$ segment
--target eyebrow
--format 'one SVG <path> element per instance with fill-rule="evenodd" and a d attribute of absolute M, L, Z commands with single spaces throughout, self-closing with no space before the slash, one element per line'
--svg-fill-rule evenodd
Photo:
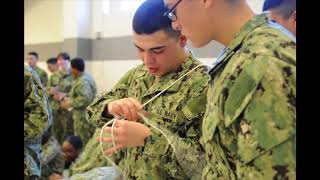
<path fill-rule="evenodd" d="M 161 49 L 167 46 L 158 46 L 156 47 L 151 48 L 148 50 L 156 50 Z M 141 50 L 145 50 L 144 49 L 135 44 L 133 45 L 135 46 L 139 49 Z"/>

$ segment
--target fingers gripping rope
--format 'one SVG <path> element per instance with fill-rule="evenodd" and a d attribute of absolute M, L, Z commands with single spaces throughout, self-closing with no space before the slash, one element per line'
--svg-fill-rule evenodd
<path fill-rule="evenodd" d="M 117 171 L 121 173 L 119 174 L 123 174 L 122 170 L 107 156 L 104 154 L 102 142 L 102 136 L 104 128 L 111 124 L 112 124 L 112 135 L 111 133 L 112 137 L 113 145 L 115 148 L 115 143 L 113 134 L 114 124 L 116 123 L 117 119 L 118 118 L 115 118 L 105 124 L 104 125 L 101 130 L 100 133 L 100 138 L 99 136 L 100 144 L 100 148 L 103 155 L 112 166 L 117 170 L 119 170 Z"/>
<path fill-rule="evenodd" d="M 105 127 L 106 127 L 111 124 L 112 124 L 111 133 L 112 142 L 113 146 L 116 150 L 117 153 L 116 145 L 114 137 L 114 127 L 118 119 L 121 119 L 121 117 L 115 117 L 115 118 L 105 124 L 104 125 L 102 128 L 100 132 L 100 145 L 101 151 L 103 155 L 112 166 L 116 169 L 123 174 L 122 170 L 108 157 L 104 154 L 102 143 L 102 135 Z M 159 96 L 168 89 L 183 78 L 192 72 L 196 69 L 202 66 L 206 66 L 202 64 L 200 64 L 188 72 L 172 83 L 167 87 L 160 92 L 145 103 L 143 104 L 141 109 L 149 103 Z M 162 131 L 151 123 L 150 123 L 148 118 L 145 117 L 142 113 L 138 112 L 137 112 L 140 117 L 150 126 L 164 135 L 164 136 L 175 152 L 175 149 L 171 141 L 163 131 Z"/>

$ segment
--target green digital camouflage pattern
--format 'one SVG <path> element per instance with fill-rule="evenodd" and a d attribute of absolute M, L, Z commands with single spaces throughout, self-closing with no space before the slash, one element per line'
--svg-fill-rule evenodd
<path fill-rule="evenodd" d="M 59 102 L 54 100 L 53 97 L 53 95 L 49 95 L 49 100 L 52 110 L 52 115 L 53 119 L 52 120 L 51 131 L 54 136 L 55 136 L 59 143 L 62 143 L 64 139 L 63 138 L 63 126 L 61 121 L 59 120 L 58 111 L 60 107 L 60 103 Z M 60 78 L 60 74 L 59 71 L 55 71 L 57 72 L 52 73 L 48 80 L 47 87 L 48 93 L 51 87 L 55 87 L 59 85 Z"/>
<path fill-rule="evenodd" d="M 48 92 L 51 87 L 55 87 L 58 86 L 60 79 L 59 72 L 57 71 L 53 73 L 52 74 L 49 78 L 47 85 L 47 86 Z M 50 95 L 49 98 L 50 104 L 52 108 L 52 110 L 56 110 L 59 109 L 59 104 L 56 100 L 55 102 L 52 95 Z"/>
<path fill-rule="evenodd" d="M 98 167 L 84 173 L 78 174 L 76 174 L 70 177 L 69 180 L 120 180 L 119 176 L 118 175 L 113 167 Z"/>
<path fill-rule="evenodd" d="M 89 104 L 94 100 L 96 93 L 96 85 L 92 77 L 88 74 L 84 73 L 80 77 L 76 77 L 71 89 L 67 96 L 71 98 L 71 107 L 73 108 L 72 113 L 73 125 L 74 129 L 74 133 L 80 137 L 82 141 L 84 146 L 94 133 L 95 127 L 86 120 L 86 109 Z"/>
<path fill-rule="evenodd" d="M 46 72 L 44 72 L 46 71 L 42 69 L 37 66 L 36 66 L 34 70 L 36 71 L 40 78 L 41 82 L 43 85 L 45 87 L 48 81 L 48 76 Z"/>
<path fill-rule="evenodd" d="M 79 157 L 70 167 L 69 172 L 70 176 L 75 174 L 79 174 L 84 173 L 98 167 L 108 166 L 108 162 L 107 161 L 103 155 L 100 148 L 100 142 L 98 142 L 96 138 L 100 135 L 101 128 L 96 128 L 94 135 L 89 140 L 86 145 L 83 151 L 79 156 Z"/>
<path fill-rule="evenodd" d="M 296 43 L 280 31 L 269 26 L 267 14 L 262 14 L 254 17 L 243 26 L 229 45 L 222 56 L 221 61 L 218 65 L 209 71 L 211 78 L 209 84 L 207 108 L 202 127 L 203 135 L 200 140 L 206 152 L 206 165 L 203 171 L 202 179 L 243 179 L 247 180 L 254 179 L 295 179 L 296 160 L 295 155 L 296 148 L 295 144 L 296 114 Z"/>
<path fill-rule="evenodd" d="M 197 169 L 202 169 L 201 165 L 198 161 L 204 162 L 204 157 L 201 159 L 199 155 L 202 149 L 198 141 L 201 135 L 200 128 L 201 122 L 204 114 L 206 103 L 207 83 L 209 78 L 206 67 L 201 67 L 196 70 L 179 81 L 160 96 L 143 108 L 153 115 L 151 121 L 159 125 L 173 136 L 182 144 L 189 145 L 184 147 L 192 148 L 193 156 L 188 157 L 184 157 L 183 154 L 187 154 L 188 149 L 180 148 L 181 152 L 172 153 L 172 148 L 168 143 L 164 136 L 157 131 L 153 131 L 151 136 L 146 139 L 145 147 L 129 148 L 119 152 L 126 155 L 121 158 L 114 158 L 119 167 L 123 169 L 125 175 L 130 179 L 188 179 L 196 175 L 201 176 Z M 190 70 L 197 66 L 201 62 L 190 56 L 176 70 L 165 75 L 158 82 L 153 84 L 155 77 L 148 73 L 147 69 L 144 65 L 140 65 L 126 73 L 112 89 L 99 95 L 87 109 L 87 114 L 88 120 L 99 126 L 110 120 L 102 115 L 109 102 L 126 97 L 134 97 L 143 104 Z"/>
<path fill-rule="evenodd" d="M 54 113 L 54 121 L 52 129 L 53 134 L 57 139 L 60 144 L 62 144 L 65 139 L 69 136 L 74 134 L 74 129 L 73 124 L 72 113 L 71 112 L 61 108 L 59 103 L 58 101 L 59 107 L 56 112 L 55 110 Z M 65 93 L 69 93 L 71 89 L 74 79 L 72 75 L 64 70 L 59 70 L 58 73 L 59 78 L 58 82 L 59 82 L 57 87 L 58 91 Z"/>
<path fill-rule="evenodd" d="M 63 155 L 61 149 L 61 147 L 59 143 L 54 136 L 51 136 L 47 142 L 41 146 L 41 151 L 40 160 L 42 169 L 41 172 L 41 179 L 43 180 L 47 180 L 51 174 L 55 173 L 62 174 L 64 167 L 64 160 Z"/>
<path fill-rule="evenodd" d="M 26 66 L 24 68 L 24 175 L 26 179 L 32 176 L 36 176 L 40 177 L 41 173 L 40 160 L 39 158 L 40 154 L 41 139 L 42 135 L 47 129 L 50 126 L 52 118 L 52 113 L 51 108 L 49 104 L 47 95 L 45 89 L 42 85 L 41 81 L 37 73 L 30 68 Z"/>

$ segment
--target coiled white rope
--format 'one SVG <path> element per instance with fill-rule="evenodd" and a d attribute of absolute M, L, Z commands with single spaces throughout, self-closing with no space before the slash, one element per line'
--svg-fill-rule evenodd
<path fill-rule="evenodd" d="M 123 175 L 124 175 L 121 169 L 107 156 L 104 153 L 103 147 L 102 144 L 102 135 L 105 127 L 106 127 L 111 124 L 112 124 L 111 133 L 112 143 L 114 148 L 116 148 L 116 145 L 114 137 L 114 127 L 118 119 L 123 119 L 120 117 L 115 117 L 115 118 L 106 123 L 105 123 L 100 132 L 100 148 L 103 155 L 112 166 L 116 169 Z M 160 95 L 167 90 L 176 83 L 186 76 L 192 72 L 196 69 L 202 66 L 206 66 L 204 64 L 200 64 L 179 78 L 164 89 L 156 95 L 143 104 L 141 109 Z M 150 123 L 148 118 L 146 118 L 143 114 L 138 111 L 138 115 L 144 120 L 144 122 L 156 130 L 163 134 L 175 152 L 175 148 L 173 146 L 171 141 L 170 141 L 165 133 L 151 123 Z M 124 176 L 122 177 L 125 178 Z"/>

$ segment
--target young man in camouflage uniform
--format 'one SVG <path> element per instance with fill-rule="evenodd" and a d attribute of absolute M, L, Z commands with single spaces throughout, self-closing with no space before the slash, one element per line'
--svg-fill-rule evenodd
<path fill-rule="evenodd" d="M 43 86 L 46 86 L 48 79 L 47 73 L 42 69 L 37 66 L 37 64 L 39 57 L 37 53 L 35 52 L 30 52 L 29 51 L 28 56 L 27 58 L 28 64 L 32 69 L 36 71 L 40 78 L 41 82 Z"/>
<path fill-rule="evenodd" d="M 45 90 L 38 75 L 30 68 L 24 65 L 24 179 L 39 179 L 41 172 L 41 168 L 39 156 L 40 155 L 41 137 L 50 125 L 52 119 L 51 110 Z"/>
<path fill-rule="evenodd" d="M 296 43 L 282 31 L 271 26 L 267 14 L 255 15 L 245 0 L 165 0 L 167 7 L 171 8 L 167 15 L 172 21 L 173 28 L 181 30 L 192 42 L 195 47 L 202 47 L 214 39 L 226 46 L 217 60 L 218 64 L 209 71 L 211 78 L 209 83 L 207 109 L 203 121 L 201 143 L 206 153 L 206 164 L 202 174 L 202 179 L 295 179 L 296 160 L 295 156 L 296 150 L 296 106 L 295 102 L 296 94 Z"/>
<path fill-rule="evenodd" d="M 53 58 L 50 58 L 46 61 L 48 70 L 51 72 L 51 76 L 50 76 L 48 81 L 47 86 L 52 87 L 57 86 L 59 82 L 58 83 L 59 77 L 58 79 L 59 66 L 57 62 L 57 58 L 55 57 L 51 57 Z"/>
<path fill-rule="evenodd" d="M 59 96 L 60 92 L 65 93 L 69 93 L 71 89 L 72 84 L 74 80 L 71 74 L 70 65 L 70 57 L 67 53 L 63 52 L 58 54 L 57 59 L 59 65 L 59 69 L 58 74 L 59 79 L 57 80 L 58 84 L 56 85 L 52 84 L 53 86 L 49 87 L 49 92 L 50 94 L 56 102 L 53 104 L 55 104 L 54 108 L 59 108 L 55 111 L 54 115 L 52 129 L 53 135 L 56 137 L 60 144 L 69 136 L 74 134 L 73 121 L 71 112 L 61 107 L 60 106 L 61 96 Z M 59 107 L 56 107 L 57 104 L 59 104 Z"/>
<path fill-rule="evenodd" d="M 117 149 L 128 147 L 135 147 L 121 150 L 117 157 L 113 157 L 128 179 L 188 179 L 193 176 L 198 177 L 202 169 L 201 165 L 190 166 L 190 162 L 198 162 L 202 157 L 195 156 L 191 157 L 183 150 L 177 149 L 175 154 L 164 135 L 157 131 L 148 127 L 143 121 L 137 122 L 140 118 L 136 112 L 142 108 L 142 104 L 145 103 L 168 86 L 197 66 L 201 64 L 186 47 L 186 38 L 178 31 L 174 31 L 171 27 L 170 20 L 162 15 L 167 10 L 161 0 L 148 0 L 143 3 L 136 12 L 133 19 L 133 40 L 143 64 L 136 67 L 127 72 L 110 91 L 102 92 L 87 109 L 87 115 L 89 121 L 100 126 L 109 121 L 115 116 L 123 116 L 128 120 L 118 120 L 114 128 L 116 148 L 107 149 L 105 154 L 111 154 Z M 158 97 L 146 105 L 143 109 L 149 113 L 151 122 L 163 130 L 174 144 L 179 144 L 191 151 L 202 151 L 199 142 L 201 121 L 203 117 L 205 108 L 208 76 L 206 67 L 199 67 L 172 86 Z M 110 137 L 104 137 L 103 142 L 111 142 Z"/>
<path fill-rule="evenodd" d="M 63 127 L 58 118 L 57 120 L 58 115 L 57 115 L 60 104 L 58 101 L 54 100 L 53 96 L 50 92 L 51 87 L 55 87 L 58 86 L 60 80 L 59 71 L 59 66 L 57 62 L 57 58 L 54 57 L 47 60 L 47 65 L 50 72 L 52 73 L 50 77 L 49 78 L 47 85 L 47 90 L 49 95 L 49 99 L 52 110 L 53 121 L 51 127 L 52 134 L 58 141 L 61 144 L 63 140 L 62 134 Z"/>
<path fill-rule="evenodd" d="M 80 137 L 83 143 L 83 146 L 85 146 L 87 142 L 92 136 L 94 132 L 95 127 L 86 120 L 86 109 L 89 104 L 93 101 L 96 95 L 97 90 L 96 88 L 96 84 L 93 78 L 89 74 L 84 72 L 85 70 L 85 63 L 83 59 L 79 58 L 75 58 L 71 60 L 71 72 L 74 78 L 74 81 L 71 88 L 70 92 L 67 94 L 63 94 L 59 95 L 62 96 L 61 107 L 67 110 L 71 108 L 73 123 L 74 130 L 74 134 Z"/>

